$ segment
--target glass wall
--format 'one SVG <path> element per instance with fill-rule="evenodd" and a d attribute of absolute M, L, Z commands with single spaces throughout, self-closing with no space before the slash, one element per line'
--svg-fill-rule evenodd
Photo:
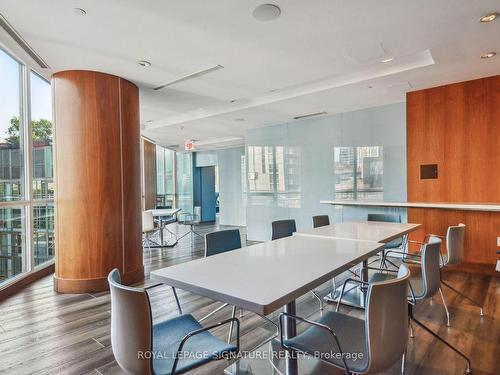
<path fill-rule="evenodd" d="M 181 208 L 182 212 L 193 213 L 193 170 L 192 153 L 175 153 L 176 165 L 176 186 L 177 208 Z"/>
<path fill-rule="evenodd" d="M 389 105 L 338 114 L 260 128 L 246 130 L 247 206 L 246 211 L 247 239 L 261 241 L 271 238 L 271 221 L 290 218 L 296 220 L 297 228 L 303 230 L 311 228 L 313 215 L 329 214 L 331 222 L 355 220 L 366 220 L 367 213 L 384 211 L 398 213 L 404 218 L 406 213 L 405 209 L 394 209 L 343 207 L 320 204 L 321 200 L 342 199 L 375 199 L 398 202 L 406 200 L 406 146 L 405 106 L 403 102 Z"/>
<path fill-rule="evenodd" d="M 157 202 L 156 206 L 159 208 L 173 208 L 175 205 L 175 185 L 174 166 L 175 152 L 169 149 L 156 145 L 156 156 L 157 178 Z"/>
<path fill-rule="evenodd" d="M 53 260 L 55 254 L 54 235 L 54 196 L 52 154 L 52 109 L 50 84 L 34 72 L 27 66 L 4 51 L 0 49 L 0 129 L 0 287 L 12 278 Z"/>

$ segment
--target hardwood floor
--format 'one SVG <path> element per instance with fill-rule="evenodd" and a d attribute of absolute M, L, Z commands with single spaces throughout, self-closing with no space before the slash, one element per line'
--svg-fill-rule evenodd
<path fill-rule="evenodd" d="M 110 304 L 109 293 L 70 295 L 53 292 L 52 277 L 48 276 L 34 283 L 18 294 L 0 302 L 0 374 L 123 374 L 114 360 L 110 344 Z M 455 287 L 483 303 L 485 316 L 480 318 L 478 309 L 446 288 L 444 290 L 452 318 L 452 327 L 446 327 L 444 311 L 440 301 L 436 297 L 433 303 L 423 303 L 416 309 L 415 316 L 471 357 L 473 374 L 500 374 L 498 363 L 500 356 L 500 278 L 449 272 L 444 277 Z M 409 340 L 406 374 L 460 374 L 465 370 L 464 362 L 461 358 L 420 329 L 415 327 L 415 338 Z M 151 270 L 184 262 L 203 256 L 203 239 L 195 237 L 193 243 L 188 235 L 175 248 L 145 253 L 146 276 L 145 284 L 150 286 L 149 274 Z M 242 320 L 241 339 L 242 350 L 249 350 L 273 334 L 274 326 L 252 313 L 246 312 Z M 160 321 L 177 314 L 173 297 L 169 288 L 162 286 L 151 289 L 154 321 Z M 221 304 L 180 290 L 179 296 L 185 312 L 191 313 L 198 319 Z M 318 303 L 309 292 L 298 301 L 296 314 L 314 319 L 319 316 Z M 190 374 L 221 374 L 228 363 L 219 360 L 196 370 Z M 205 325 L 229 316 L 231 309 L 224 309 Z M 217 225 L 202 225 L 196 229 L 202 234 L 218 229 Z M 360 311 L 343 308 L 344 312 L 357 316 L 362 315 Z M 317 290 L 324 295 L 329 291 L 328 284 Z M 185 228 L 174 225 L 170 226 L 174 231 L 184 232 Z M 401 366 L 397 365 L 388 374 L 398 374 Z M 227 329 L 214 332 L 222 337 L 227 334 Z M 242 228 L 243 244 L 246 237 Z M 299 325 L 298 330 L 305 328 Z"/>

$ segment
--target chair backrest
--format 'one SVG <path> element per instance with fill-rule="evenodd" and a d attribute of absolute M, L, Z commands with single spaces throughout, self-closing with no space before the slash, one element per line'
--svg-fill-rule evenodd
<path fill-rule="evenodd" d="M 316 215 L 318 216 L 313 216 L 313 228 L 316 228 L 329 225 L 330 224 L 329 217 L 328 215 Z"/>
<path fill-rule="evenodd" d="M 286 237 L 292 236 L 293 233 L 296 232 L 296 224 L 294 219 L 288 219 L 286 220 L 280 220 L 272 222 L 272 240 L 278 239 Z"/>
<path fill-rule="evenodd" d="M 151 231 L 155 229 L 154 222 L 154 218 L 152 212 L 148 211 L 142 211 L 142 230 L 143 234 L 145 232 Z"/>
<path fill-rule="evenodd" d="M 233 250 L 241 248 L 241 242 L 240 233 L 238 229 L 232 229 L 230 230 L 225 230 L 209 233 L 205 235 L 205 256 L 209 256 Z"/>
<path fill-rule="evenodd" d="M 401 223 L 401 217 L 400 215 L 373 213 L 369 213 L 366 220 L 370 221 L 389 222 L 396 223 Z M 386 246 L 388 248 L 396 248 L 402 246 L 403 242 L 403 237 L 396 239 L 387 243 Z"/>
<path fill-rule="evenodd" d="M 440 238 L 431 236 L 427 244 L 424 244 L 421 255 L 422 263 L 421 267 L 422 277 L 422 287 L 421 292 L 415 295 L 416 299 L 425 299 L 434 296 L 439 290 L 441 283 L 440 254 L 440 247 L 442 242 Z"/>
<path fill-rule="evenodd" d="M 368 289 L 366 316 L 365 323 L 368 358 L 367 368 L 365 372 L 375 373 L 386 371 L 399 361 L 406 349 L 408 337 L 408 289 L 410 273 L 409 269 L 405 265 L 401 265 L 398 273 L 398 277 L 390 280 L 371 283 Z"/>
<path fill-rule="evenodd" d="M 370 221 L 388 222 L 401 223 L 401 217 L 400 215 L 386 214 L 375 213 L 371 213 L 367 215 L 367 220 Z"/>
<path fill-rule="evenodd" d="M 143 374 L 148 375 L 152 373 L 151 368 L 151 361 L 148 355 L 152 348 L 152 318 L 149 297 L 144 289 L 130 287 L 122 285 L 119 270 L 113 269 L 108 276 L 108 282 L 110 287 L 111 299 L 111 340 L 112 350 L 116 360 L 120 367 L 129 374 Z M 139 358 L 138 353 L 141 352 L 145 353 L 143 358 Z"/>
<path fill-rule="evenodd" d="M 463 262 L 464 254 L 464 246 L 465 224 L 460 223 L 458 226 L 452 226 L 448 227 L 446 238 L 446 247 L 447 253 L 445 257 L 445 264 L 458 264 Z"/>

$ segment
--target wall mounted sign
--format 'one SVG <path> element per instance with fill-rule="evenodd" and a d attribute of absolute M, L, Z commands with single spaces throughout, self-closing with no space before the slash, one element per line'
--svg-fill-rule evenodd
<path fill-rule="evenodd" d="M 185 151 L 192 151 L 194 148 L 194 144 L 193 140 L 186 140 L 185 143 Z"/>
<path fill-rule="evenodd" d="M 428 164 L 424 165 L 420 165 L 420 178 L 423 179 L 437 179 L 438 177 L 438 165 L 436 164 Z"/>

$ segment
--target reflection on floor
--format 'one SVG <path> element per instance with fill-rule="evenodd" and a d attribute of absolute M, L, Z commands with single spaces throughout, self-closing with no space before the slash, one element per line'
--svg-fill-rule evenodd
<path fill-rule="evenodd" d="M 0 302 L 0 374 L 124 374 L 114 361 L 110 343 L 110 304 L 109 293 L 75 295 L 55 293 L 52 288 L 52 277 L 47 277 L 36 282 L 18 294 Z M 500 278 L 454 273 L 444 275 L 456 288 L 466 292 L 484 304 L 485 317 L 480 318 L 478 309 L 446 289 L 446 296 L 452 317 L 452 327 L 446 327 L 444 312 L 437 297 L 433 303 L 424 303 L 416 310 L 416 316 L 471 357 L 474 374 L 498 374 L 498 359 L 500 355 Z M 415 328 L 416 338 L 410 339 L 406 374 L 461 374 L 465 368 L 462 359 L 419 329 Z M 146 284 L 150 284 L 149 271 L 202 257 L 204 245 L 202 238 L 187 236 L 176 247 L 162 251 L 157 249 L 145 252 Z M 274 326 L 251 313 L 246 312 L 242 320 L 241 340 L 242 350 L 251 350 L 273 334 Z M 160 286 L 151 290 L 151 297 L 155 322 L 176 315 L 175 303 L 169 288 Z M 198 318 L 217 307 L 220 303 L 185 292 L 179 292 L 185 312 L 192 313 Z M 298 315 L 314 319 L 319 316 L 318 303 L 309 292 L 297 304 Z M 218 361 L 191 372 L 193 374 L 221 374 L 228 363 Z M 196 230 L 202 234 L 219 229 L 218 225 L 199 225 Z M 229 316 L 231 309 L 225 309 L 213 318 L 212 322 Z M 173 223 L 171 229 L 182 234 L 186 229 Z M 344 312 L 358 316 L 362 315 L 360 311 L 343 308 Z M 400 368 L 397 364 L 389 374 L 399 374 Z M 324 295 L 329 291 L 329 287 L 317 288 Z M 226 329 L 215 332 L 222 337 L 227 334 Z M 245 244 L 245 232 L 241 227 L 243 240 Z"/>

